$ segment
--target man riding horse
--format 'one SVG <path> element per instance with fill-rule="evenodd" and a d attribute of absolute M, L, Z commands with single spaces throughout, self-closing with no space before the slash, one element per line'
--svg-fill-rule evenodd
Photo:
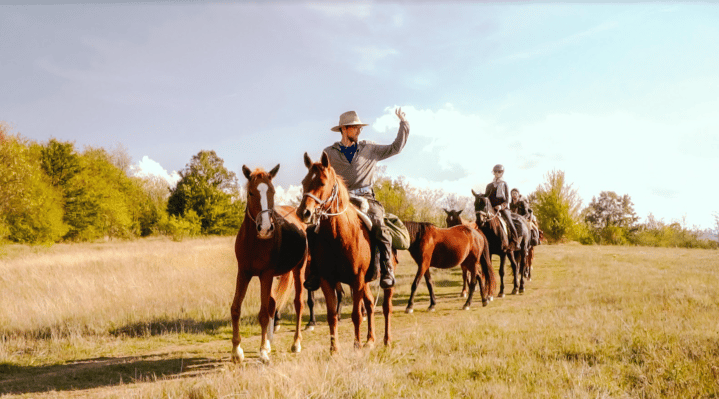
<path fill-rule="evenodd" d="M 399 107 L 395 113 L 400 120 L 400 125 L 395 141 L 390 145 L 380 145 L 365 140 L 357 141 L 363 127 L 368 125 L 361 122 L 355 111 L 348 111 L 339 116 L 339 124 L 330 130 L 341 133 L 341 140 L 324 149 L 329 158 L 330 164 L 343 179 L 351 195 L 366 199 L 369 205 L 368 215 L 372 223 L 372 234 L 378 247 L 380 256 L 380 286 L 384 289 L 394 286 L 395 280 L 391 263 L 392 256 L 391 247 L 392 240 L 389 229 L 385 226 L 384 219 L 385 212 L 383 207 L 376 199 L 373 191 L 377 162 L 400 153 L 406 143 L 409 132 L 409 125 L 404 114 Z M 316 270 L 310 265 L 308 276 L 304 284 L 305 288 L 311 291 L 318 289 L 320 284 L 320 277 Z"/>
<path fill-rule="evenodd" d="M 510 240 L 518 241 L 518 235 L 510 214 L 509 203 L 510 198 L 509 191 L 507 184 L 502 178 L 504 171 L 504 167 L 500 164 L 498 164 L 493 167 L 494 180 L 486 186 L 485 194 L 489 199 L 492 206 L 504 219 L 508 227 L 511 234 Z M 509 243 L 503 241 L 503 247 L 508 247 Z"/>

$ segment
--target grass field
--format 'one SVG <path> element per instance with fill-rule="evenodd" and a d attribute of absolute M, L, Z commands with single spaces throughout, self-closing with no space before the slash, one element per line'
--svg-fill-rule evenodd
<path fill-rule="evenodd" d="M 538 247 L 533 278 L 524 294 L 496 299 L 483 309 L 477 298 L 471 311 L 462 311 L 460 270 L 433 271 L 439 301 L 436 312 L 426 312 L 428 290 L 421 284 L 413 314 L 403 313 L 416 267 L 406 251 L 401 252 L 393 320 L 393 346 L 362 350 L 353 349 L 348 307 L 344 308 L 340 331 L 340 354 L 330 355 L 324 304 L 318 306 L 320 325 L 312 332 L 303 332 L 303 352 L 291 354 L 293 312 L 288 307 L 281 331 L 274 336 L 271 365 L 259 363 L 258 282 L 254 279 L 243 307 L 242 332 L 246 360 L 241 366 L 230 363 L 231 333 L 229 314 L 236 270 L 231 236 L 173 242 L 163 239 L 97 244 L 56 245 L 52 247 L 7 246 L 0 260 L 0 395 L 35 397 L 200 398 L 430 398 L 469 397 L 494 398 L 719 398 L 719 252 L 708 250 L 563 245 Z M 378 337 L 384 332 L 380 313 L 376 313 Z"/>

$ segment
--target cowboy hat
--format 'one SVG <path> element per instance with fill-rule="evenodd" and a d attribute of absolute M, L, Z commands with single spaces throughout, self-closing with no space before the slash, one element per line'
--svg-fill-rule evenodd
<path fill-rule="evenodd" d="M 349 111 L 340 115 L 339 122 L 338 126 L 332 127 L 330 131 L 340 132 L 342 126 L 367 126 L 367 124 L 362 123 L 357 115 L 356 111 Z"/>

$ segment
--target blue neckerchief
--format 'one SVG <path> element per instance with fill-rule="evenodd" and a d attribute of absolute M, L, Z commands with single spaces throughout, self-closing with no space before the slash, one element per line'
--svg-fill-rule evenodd
<path fill-rule="evenodd" d="M 344 154 L 348 161 L 351 163 L 353 158 L 356 153 L 358 148 L 357 143 L 355 143 L 351 145 L 346 147 L 340 144 L 339 147 L 340 147 L 340 151 Z"/>

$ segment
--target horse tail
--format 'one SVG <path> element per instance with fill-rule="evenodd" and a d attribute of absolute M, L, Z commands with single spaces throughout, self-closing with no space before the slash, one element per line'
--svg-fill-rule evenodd
<path fill-rule="evenodd" d="M 496 279 L 494 271 L 491 260 L 491 254 L 488 241 L 484 235 L 480 233 L 483 243 L 483 249 L 482 254 L 480 258 L 480 263 L 482 267 L 482 271 L 486 279 L 486 283 L 485 286 L 487 291 L 485 295 L 493 296 L 496 289 Z"/>
<path fill-rule="evenodd" d="M 291 291 L 290 287 L 292 287 L 294 282 L 294 275 L 292 271 L 290 271 L 280 276 L 279 282 L 276 288 L 275 288 L 273 297 L 275 297 L 276 311 L 280 311 L 285 305 L 288 301 L 290 297 Z"/>

